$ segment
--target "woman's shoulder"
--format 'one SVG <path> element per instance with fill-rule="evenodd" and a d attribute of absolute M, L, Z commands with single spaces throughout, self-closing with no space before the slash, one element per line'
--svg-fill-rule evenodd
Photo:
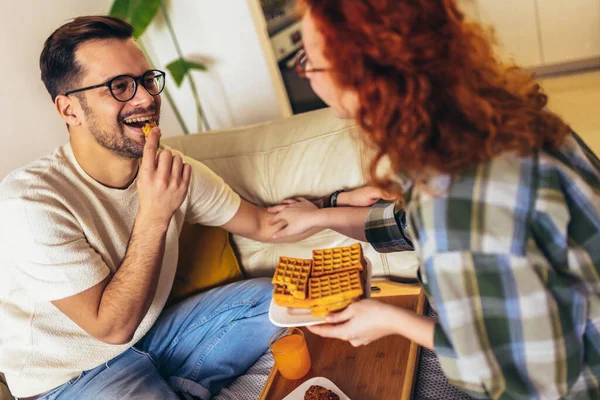
<path fill-rule="evenodd" d="M 504 201 L 509 201 L 508 207 L 514 205 L 513 199 L 523 192 L 529 190 L 535 186 L 536 172 L 539 168 L 539 158 L 533 155 L 523 156 L 505 154 L 496 157 L 486 162 L 453 175 L 440 173 L 434 174 L 420 182 L 415 184 L 416 191 L 419 195 L 419 201 L 456 202 L 463 204 L 470 202 L 485 203 L 498 203 Z"/>
<path fill-rule="evenodd" d="M 424 183 L 416 184 L 411 203 L 416 227 L 422 238 L 445 238 L 441 241 L 436 239 L 435 251 L 501 251 L 521 253 L 525 251 L 526 235 L 530 225 L 552 210 L 552 218 L 557 219 L 559 214 L 568 220 L 573 208 L 600 210 L 600 163 L 597 158 L 575 134 L 568 137 L 561 148 L 554 150 L 543 149 L 533 154 L 522 156 L 514 154 L 504 154 L 457 175 L 436 174 Z"/>
<path fill-rule="evenodd" d="M 519 232 L 525 232 L 524 227 L 534 206 L 535 196 L 535 175 L 536 161 L 534 157 L 519 157 L 508 155 L 490 161 L 456 175 L 437 174 L 425 183 L 415 185 L 415 192 L 411 206 L 411 214 L 414 218 L 415 229 L 423 241 L 424 248 L 429 255 L 444 252 L 461 252 L 465 251 L 489 253 L 511 253 L 515 247 L 524 248 Z"/>
<path fill-rule="evenodd" d="M 562 187 L 566 187 L 575 184 L 581 187 L 587 186 L 596 193 L 600 193 L 600 161 L 596 155 L 576 133 L 572 133 L 565 140 L 562 146 L 557 149 L 543 149 L 540 153 L 540 175 L 547 181 L 549 176 L 554 176 L 556 181 L 562 181 Z"/>

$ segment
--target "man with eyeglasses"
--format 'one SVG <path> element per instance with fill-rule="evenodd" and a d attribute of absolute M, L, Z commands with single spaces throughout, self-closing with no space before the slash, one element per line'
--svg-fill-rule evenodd
<path fill-rule="evenodd" d="M 175 275 L 179 234 L 184 222 L 224 227 L 227 231 L 266 242 L 283 226 L 270 224 L 267 211 L 246 202 L 207 167 L 176 152 L 157 149 L 161 130 L 155 126 L 147 139 L 141 129 L 148 122 L 160 122 L 161 94 L 165 84 L 165 73 L 151 68 L 132 36 L 132 26 L 116 18 L 99 17 L 79 17 L 56 30 L 45 42 L 40 61 L 42 78 L 62 119 L 67 123 L 70 142 L 50 154 L 10 174 L 0 185 L 0 293 L 0 371 L 5 372 L 10 389 L 20 398 L 57 399 L 178 399 L 178 393 L 207 399 L 253 364 L 266 349 L 269 337 L 276 330 L 267 317 L 272 288 L 269 280 L 249 280 L 208 291 L 163 311 Z"/>

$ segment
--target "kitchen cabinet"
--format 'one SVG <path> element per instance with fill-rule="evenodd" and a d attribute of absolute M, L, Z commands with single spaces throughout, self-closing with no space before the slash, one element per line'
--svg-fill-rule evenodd
<path fill-rule="evenodd" d="M 534 67 L 541 66 L 543 61 L 537 21 L 535 0 L 478 0 L 480 21 L 485 25 L 492 26 L 499 43 L 498 52 L 504 60 L 514 60 L 519 64 L 525 67 Z"/>
<path fill-rule="evenodd" d="M 600 56 L 600 0 L 537 0 L 542 49 L 544 64 L 554 64 L 582 60 Z"/>
<path fill-rule="evenodd" d="M 460 7 L 468 16 L 493 29 L 499 44 L 497 51 L 504 60 L 514 60 L 520 65 L 533 69 L 541 67 L 550 67 L 555 72 L 566 71 L 582 66 L 600 66 L 600 0 L 459 0 Z"/>

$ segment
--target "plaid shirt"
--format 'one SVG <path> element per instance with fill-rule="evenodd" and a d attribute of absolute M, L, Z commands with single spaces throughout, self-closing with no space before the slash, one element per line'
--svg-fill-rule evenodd
<path fill-rule="evenodd" d="M 600 161 L 574 133 L 559 151 L 542 151 L 531 157 L 502 156 L 454 178 L 439 176 L 432 180 L 426 190 L 417 187 L 407 191 L 407 211 L 393 204 L 381 202 L 373 206 L 366 225 L 367 239 L 381 252 L 415 249 L 421 260 L 419 278 L 439 316 L 434 335 L 435 349 L 444 371 L 451 383 L 477 398 L 526 399 L 600 399 Z"/>

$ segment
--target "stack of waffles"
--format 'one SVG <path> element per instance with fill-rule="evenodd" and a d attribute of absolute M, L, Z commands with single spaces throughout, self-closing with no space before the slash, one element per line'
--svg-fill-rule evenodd
<path fill-rule="evenodd" d="M 342 309 L 355 300 L 362 297 L 364 293 L 364 277 L 366 270 L 366 264 L 360 243 L 356 243 L 351 246 L 317 250 L 313 250 L 312 259 L 299 259 L 287 257 L 280 257 L 273 279 L 274 289 L 273 297 L 276 304 L 280 306 L 296 308 L 310 308 L 313 316 L 323 316 L 333 311 Z"/>

